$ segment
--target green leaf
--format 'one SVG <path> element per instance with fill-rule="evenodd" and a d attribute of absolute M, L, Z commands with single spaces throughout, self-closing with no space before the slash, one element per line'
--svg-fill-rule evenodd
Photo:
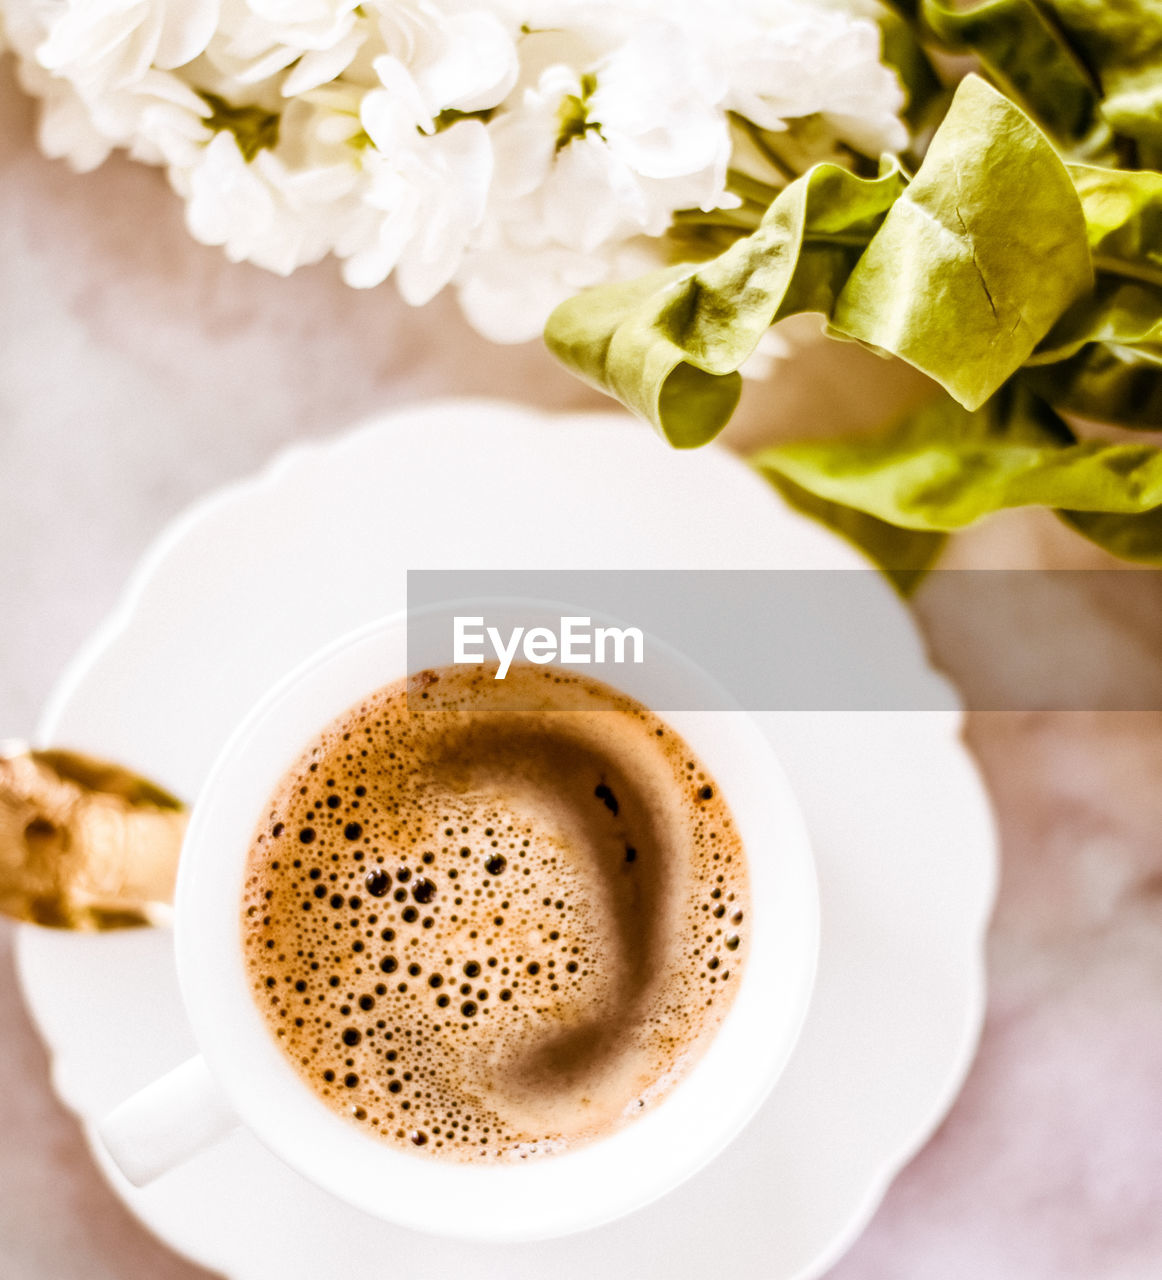
<path fill-rule="evenodd" d="M 1030 368 L 1067 360 L 1092 342 L 1120 350 L 1126 358 L 1162 365 L 1162 287 L 1122 282 L 1116 279 L 1102 278 L 1093 294 L 1079 301 L 1053 329 L 1028 363 Z"/>
<path fill-rule="evenodd" d="M 932 377 L 966 407 L 977 408 L 1020 367 L 1072 301 L 1093 285 L 1085 223 L 1077 191 L 1049 142 L 1023 113 L 977 77 L 965 79 L 912 184 L 895 167 L 867 180 L 833 164 L 820 164 L 778 194 L 757 229 L 702 265 L 680 264 L 635 282 L 600 287 L 564 303 L 550 317 L 545 336 L 551 350 L 575 372 L 651 422 L 677 447 L 705 444 L 727 423 L 741 391 L 737 370 L 770 324 L 798 311 L 829 313 L 834 330 L 905 359 Z"/>
<path fill-rule="evenodd" d="M 1096 343 L 1085 347 L 1071 358 L 1060 363 L 1026 369 L 1019 376 L 1020 381 L 1059 409 L 1123 427 L 1150 430 L 1162 430 L 1162 367 L 1145 359 L 1143 350 Z"/>
<path fill-rule="evenodd" d="M 1098 154 L 1110 148 L 1109 129 L 1100 113 L 1100 89 L 1089 69 L 1068 42 L 1061 27 L 1044 4 L 1033 0 L 990 0 L 967 8 L 951 6 L 941 0 L 924 0 L 921 6 L 924 23 L 935 37 L 951 49 L 972 51 L 994 82 L 1023 107 L 1059 142 L 1078 146 L 1088 154 Z"/>
<path fill-rule="evenodd" d="M 792 507 L 828 526 L 859 548 L 882 570 L 903 596 L 911 595 L 947 543 L 947 534 L 901 528 L 850 506 L 824 499 L 793 482 L 776 471 L 767 469 L 764 474 Z"/>
<path fill-rule="evenodd" d="M 738 368 L 753 351 L 765 330 L 781 317 L 805 310 L 829 311 L 851 268 L 907 182 L 897 167 L 890 167 L 877 178 L 863 179 L 834 164 L 820 164 L 786 187 L 773 201 L 757 229 L 705 264 L 678 264 L 632 282 L 600 286 L 565 302 L 551 314 L 545 339 L 555 355 L 584 380 L 610 394 L 655 426 L 676 447 L 696 447 L 712 439 L 730 418 L 742 389 Z"/>
<path fill-rule="evenodd" d="M 1128 515 L 1070 511 L 1058 512 L 1059 517 L 1081 535 L 1121 559 L 1162 567 L 1162 507 L 1137 515 Z"/>
<path fill-rule="evenodd" d="M 1088 237 L 1095 268 L 1098 272 L 1162 285 L 1162 174 L 1148 171 L 1136 171 L 1075 164 L 1068 168 L 1082 203 Z"/>
<path fill-rule="evenodd" d="M 1039 346 L 1022 378 L 1027 385 L 1059 408 L 1129 428 L 1162 429 L 1162 174 L 1073 165 L 1069 167 L 1082 200 L 1090 246 L 1098 277 L 1094 292 L 1073 305 Z"/>
<path fill-rule="evenodd" d="M 1024 113 L 977 76 L 965 78 L 913 181 L 892 209 L 848 280 L 831 317 L 834 329 L 904 359 L 930 376 L 967 409 L 979 408 L 1024 362 L 1070 304 L 1092 287 L 1093 280 L 1082 205 L 1067 171 L 1048 140 Z"/>
<path fill-rule="evenodd" d="M 1147 164 L 1162 158 L 1162 8 L 1156 0 L 990 0 L 966 7 L 941 0 L 922 0 L 921 11 L 926 27 L 949 47 L 972 50 L 990 76 L 1036 118 L 1056 140 L 1092 157 L 1108 153 L 1117 136 L 1136 141 Z"/>
<path fill-rule="evenodd" d="M 1162 7 L 1157 0 L 1045 0 L 1071 42 L 1094 72 L 1103 90 L 1102 114 L 1118 133 L 1133 139 L 1156 156 L 1162 148 Z"/>
<path fill-rule="evenodd" d="M 970 413 L 945 397 L 914 412 L 881 436 L 849 440 L 818 440 L 772 446 L 758 453 L 754 463 L 767 472 L 777 474 L 826 500 L 848 505 L 905 528 L 939 531 L 957 530 L 994 511 L 1025 505 L 1039 505 L 1081 512 L 1141 514 L 1162 505 L 1162 450 L 1146 445 L 1079 441 L 1052 409 L 1018 382 L 1008 385 L 982 408 Z"/>

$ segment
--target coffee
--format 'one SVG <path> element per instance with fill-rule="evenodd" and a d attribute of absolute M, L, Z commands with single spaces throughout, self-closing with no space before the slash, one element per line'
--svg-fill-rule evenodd
<path fill-rule="evenodd" d="M 248 977 L 268 1025 L 300 1077 L 329 1108 L 401 1148 L 463 1161 L 518 1159 L 567 1149 L 615 1131 L 664 1097 L 703 1051 L 729 1009 L 745 953 L 749 909 L 746 861 L 728 807 L 715 782 L 679 735 L 645 707 L 599 682 L 552 666 L 516 666 L 499 682 L 489 666 L 426 671 L 370 695 L 317 735 L 272 796 L 249 853 L 241 920 Z"/>

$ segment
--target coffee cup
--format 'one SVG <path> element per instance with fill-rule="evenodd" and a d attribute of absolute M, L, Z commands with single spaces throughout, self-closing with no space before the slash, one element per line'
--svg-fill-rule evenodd
<path fill-rule="evenodd" d="M 425 623 L 401 614 L 372 623 L 308 659 L 261 700 L 222 749 L 195 806 L 182 855 L 175 901 L 175 943 L 179 982 L 200 1054 L 121 1104 L 99 1128 L 112 1159 L 130 1181 L 142 1186 L 242 1125 L 302 1176 L 368 1214 L 421 1231 L 468 1239 L 514 1241 L 562 1235 L 599 1225 L 642 1207 L 686 1180 L 722 1151 L 762 1103 L 788 1060 L 805 1016 L 814 977 L 818 937 L 817 891 L 807 835 L 792 792 L 766 737 L 742 710 L 682 711 L 674 707 L 718 705 L 720 699 L 690 697 L 692 685 L 711 686 L 710 678 L 652 636 L 648 641 L 650 662 L 603 670 L 601 679 L 658 714 L 703 762 L 725 797 L 745 853 L 749 876 L 747 955 L 729 1008 L 708 1046 L 663 1100 L 630 1123 L 594 1141 L 531 1161 L 484 1164 L 437 1160 L 403 1151 L 337 1116 L 296 1074 L 255 1001 L 244 952 L 240 915 L 248 850 L 266 805 L 302 748 L 339 714 L 368 694 L 442 660 L 448 610 L 432 610 Z M 560 619 L 562 610 L 542 602 L 489 602 L 490 617 L 506 616 L 530 628 Z"/>

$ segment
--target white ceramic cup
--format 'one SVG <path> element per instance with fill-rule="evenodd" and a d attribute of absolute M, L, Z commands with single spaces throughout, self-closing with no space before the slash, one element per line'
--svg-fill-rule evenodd
<path fill-rule="evenodd" d="M 271 1034 L 250 989 L 243 953 L 240 909 L 246 860 L 252 836 L 279 781 L 319 731 L 367 694 L 427 665 L 423 630 L 401 614 L 369 625 L 315 655 L 278 684 L 252 711 L 222 750 L 194 808 L 182 856 L 175 901 L 177 975 L 200 1055 L 122 1103 L 100 1126 L 101 1137 L 118 1168 L 137 1186 L 149 1182 L 242 1124 L 296 1171 L 338 1197 L 377 1217 L 434 1234 L 495 1241 L 545 1238 L 596 1226 L 649 1203 L 690 1177 L 725 1147 L 764 1101 L 792 1051 L 809 1004 L 818 944 L 818 901 L 808 839 L 794 796 L 766 738 L 743 711 L 674 712 L 666 707 L 691 705 L 690 682 L 709 678 L 650 637 L 648 667 L 624 666 L 601 677 L 656 710 L 688 743 L 725 794 L 746 852 L 751 885 L 746 960 L 732 1006 L 708 1049 L 662 1102 L 613 1134 L 571 1151 L 524 1162 L 474 1165 L 409 1153 L 334 1114 L 300 1079 Z M 562 616 L 550 606 L 513 602 L 513 615 L 533 626 Z"/>

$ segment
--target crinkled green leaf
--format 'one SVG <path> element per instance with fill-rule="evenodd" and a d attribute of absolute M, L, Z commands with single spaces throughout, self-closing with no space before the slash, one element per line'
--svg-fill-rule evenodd
<path fill-rule="evenodd" d="M 1151 430 L 1162 430 L 1162 366 L 1146 359 L 1142 349 L 1096 343 L 1085 347 L 1067 361 L 1023 370 L 1019 380 L 1064 412 L 1070 412 L 1124 427 Z"/>
<path fill-rule="evenodd" d="M 1138 515 L 1130 515 L 1069 511 L 1058 512 L 1059 517 L 1081 535 L 1122 559 L 1162 567 L 1162 506 Z"/>
<path fill-rule="evenodd" d="M 1059 142 L 1076 145 L 1089 155 L 1106 151 L 1111 144 L 1110 131 L 1100 112 L 1100 88 L 1089 69 L 1068 42 L 1059 23 L 1055 21 L 1050 6 L 1033 0 L 990 0 L 967 8 L 950 5 L 942 0 L 923 0 L 921 7 L 924 22 L 937 39 L 953 49 L 972 51 L 995 83 L 1027 109 L 1040 125 Z"/>
<path fill-rule="evenodd" d="M 564 364 L 650 421 L 675 445 L 692 448 L 713 438 L 731 416 L 740 391 L 737 370 L 770 324 L 797 311 L 829 313 L 835 330 L 905 359 L 931 376 L 964 405 L 975 409 L 1023 363 L 1071 302 L 1092 285 L 1084 220 L 1076 190 L 1050 143 L 1023 113 L 976 76 L 964 81 L 912 184 L 895 168 L 865 180 L 836 165 L 820 164 L 778 194 L 757 229 L 706 263 L 668 268 L 638 282 L 599 287 L 563 304 L 550 317 L 545 339 Z"/>
<path fill-rule="evenodd" d="M 907 182 L 896 166 L 874 179 L 864 179 L 835 164 L 820 164 L 786 187 L 771 204 L 758 229 L 705 264 L 679 264 L 630 283 L 600 286 L 565 302 L 550 316 L 545 335 L 551 351 L 574 372 L 654 424 L 675 447 L 695 447 L 712 439 L 730 418 L 742 387 L 737 369 L 753 351 L 764 331 L 777 320 L 800 310 L 829 310 L 854 263 Z"/>
<path fill-rule="evenodd" d="M 1011 102 L 977 76 L 964 79 L 916 177 L 893 207 L 849 278 L 833 312 L 832 327 L 867 344 L 900 357 L 926 373 L 968 409 L 978 408 L 1022 365 L 1067 307 L 1093 285 L 1082 205 L 1064 165 L 1043 133 Z"/>
<path fill-rule="evenodd" d="M 1082 200 L 1092 254 L 1098 274 L 1096 288 L 1067 312 L 1037 349 L 1023 377 L 1027 384 L 1059 408 L 1131 428 L 1162 429 L 1162 178 L 1160 174 L 1074 165 L 1069 167 Z"/>
<path fill-rule="evenodd" d="M 1141 514 L 1162 505 L 1162 450 L 1144 444 L 1079 441 L 1051 408 L 1019 384 L 1011 384 L 975 413 L 943 398 L 912 413 L 885 434 L 864 439 L 811 441 L 770 446 L 754 459 L 762 470 L 782 476 L 828 501 L 845 504 L 905 528 L 944 531 L 964 527 L 990 512 L 1032 504 L 1081 512 Z"/>
<path fill-rule="evenodd" d="M 1069 168 L 1082 202 L 1092 259 L 1098 275 L 1095 290 L 1075 303 L 1047 336 L 1029 362 L 1033 366 L 1069 359 L 1090 342 L 1118 348 L 1128 357 L 1132 348 L 1148 363 L 1157 363 L 1162 356 L 1162 174 L 1074 165 Z"/>
<path fill-rule="evenodd" d="M 1162 287 L 1162 174 L 1149 171 L 1138 171 L 1072 164 L 1069 171 L 1081 200 L 1095 269 L 1100 273 L 1152 282 Z M 1162 79 L 1161 63 L 1157 74 Z"/>
<path fill-rule="evenodd" d="M 741 392 L 741 376 L 715 377 L 683 364 L 683 356 L 666 334 L 665 311 L 697 270 L 696 264 L 679 264 L 630 281 L 597 286 L 567 301 L 551 314 L 544 337 L 552 353 L 583 380 L 620 400 L 626 407 L 655 424 L 675 447 L 693 447 L 712 439 L 730 418 Z"/>
<path fill-rule="evenodd" d="M 1097 77 L 1103 93 L 1102 114 L 1117 132 L 1156 152 L 1162 145 L 1162 4 L 1157 0 L 1045 0 L 1074 48 L 1078 50 Z"/>
<path fill-rule="evenodd" d="M 1162 364 L 1162 287 L 1103 278 L 1094 293 L 1078 302 L 1053 329 L 1028 363 L 1031 368 L 1067 360 L 1091 343 L 1098 343 L 1121 350 L 1127 357 L 1140 359 L 1148 363 Z"/>
<path fill-rule="evenodd" d="M 843 169 L 822 165 L 806 177 L 811 180 L 804 193 L 804 229 L 796 263 L 773 321 L 804 312 L 830 314 L 858 259 L 876 234 L 892 204 L 906 188 L 906 180 L 898 166 L 891 165 L 876 179 L 860 179 Z M 747 267 L 745 258 L 732 263 L 723 261 L 722 282 L 729 286 L 729 275 L 736 273 L 741 288 Z M 747 355 L 762 334 L 756 327 Z"/>
<path fill-rule="evenodd" d="M 901 528 L 850 506 L 827 500 L 801 487 L 776 471 L 767 468 L 766 477 L 794 508 L 826 525 L 857 546 L 879 567 L 903 595 L 910 595 L 940 554 L 947 541 L 948 534 Z"/>
<path fill-rule="evenodd" d="M 1134 140 L 1143 150 L 1142 160 L 1152 164 L 1162 153 L 1162 7 L 1157 0 L 989 0 L 968 6 L 943 0 L 922 0 L 920 7 L 926 25 L 938 39 L 955 48 L 971 49 L 994 81 L 1023 105 L 1056 140 L 1094 157 L 1108 152 L 1117 135 Z"/>

